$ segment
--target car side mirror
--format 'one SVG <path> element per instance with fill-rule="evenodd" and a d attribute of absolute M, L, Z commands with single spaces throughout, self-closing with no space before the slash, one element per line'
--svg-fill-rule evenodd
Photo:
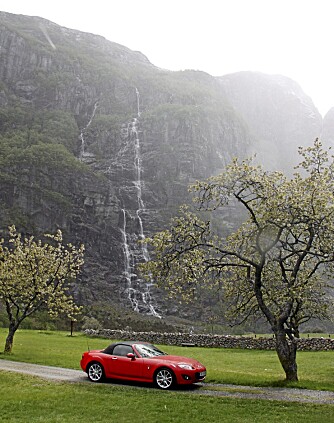
<path fill-rule="evenodd" d="M 134 360 L 136 358 L 135 354 L 131 353 L 128 353 L 127 356 L 129 358 L 132 360 Z"/>

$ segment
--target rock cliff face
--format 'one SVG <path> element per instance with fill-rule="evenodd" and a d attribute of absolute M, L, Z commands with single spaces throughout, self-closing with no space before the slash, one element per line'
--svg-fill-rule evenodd
<path fill-rule="evenodd" d="M 327 112 L 327 113 L 324 118 L 323 125 L 323 131 L 321 137 L 321 139 L 323 139 L 327 146 L 333 146 L 334 144 L 334 107 Z"/>
<path fill-rule="evenodd" d="M 203 72 L 194 71 L 172 72 L 157 68 L 142 54 L 106 40 L 99 36 L 63 28 L 44 19 L 0 13 L 0 139 L 2 155 L 0 159 L 0 219 L 2 231 L 13 222 L 22 231 L 37 234 L 61 228 L 69 242 L 84 242 L 86 249 L 86 264 L 75 294 L 81 302 L 102 301 L 120 303 L 137 311 L 154 315 L 168 313 L 164 299 L 150 285 L 143 282 L 137 275 L 136 264 L 150 257 L 145 245 L 137 241 L 167 226 L 170 217 L 176 214 L 179 205 L 189 201 L 187 187 L 190 182 L 218 173 L 233 156 L 246 156 L 255 151 L 270 166 L 281 166 L 296 146 L 310 143 L 321 133 L 322 120 L 312 102 L 295 83 L 286 78 L 247 73 L 215 78 Z M 233 224 L 233 211 L 223 217 L 229 224 Z M 268 153 L 277 150 L 274 156 Z"/>
<path fill-rule="evenodd" d="M 252 146 L 252 151 L 257 154 L 258 160 L 269 169 L 282 170 L 292 169 L 298 162 L 298 147 L 310 145 L 322 132 L 322 117 L 314 105 L 310 97 L 305 94 L 297 83 L 286 77 L 279 75 L 268 75 L 255 72 L 241 72 L 222 77 L 220 80 L 228 97 L 235 109 L 246 122 L 251 132 L 257 138 L 257 142 Z"/>

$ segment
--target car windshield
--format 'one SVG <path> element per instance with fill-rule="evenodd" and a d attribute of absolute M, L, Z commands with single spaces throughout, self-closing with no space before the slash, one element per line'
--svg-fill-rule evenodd
<path fill-rule="evenodd" d="M 160 350 L 156 347 L 154 345 L 148 344 L 136 344 L 135 347 L 139 354 L 143 357 L 152 357 L 164 355 L 168 355 L 166 353 Z"/>

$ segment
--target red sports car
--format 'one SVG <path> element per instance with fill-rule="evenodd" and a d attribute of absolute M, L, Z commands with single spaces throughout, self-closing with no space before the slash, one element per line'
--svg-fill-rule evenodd
<path fill-rule="evenodd" d="M 80 363 L 82 369 L 88 374 L 88 378 L 94 382 L 99 382 L 106 378 L 119 379 L 133 381 L 154 383 L 158 387 L 162 389 L 168 389 L 177 384 L 182 385 L 197 383 L 204 380 L 206 376 L 206 368 L 200 363 L 197 360 L 180 356 L 169 355 L 163 352 L 153 345 L 145 342 L 120 342 L 112 344 L 103 350 L 94 350 L 83 353 Z"/>

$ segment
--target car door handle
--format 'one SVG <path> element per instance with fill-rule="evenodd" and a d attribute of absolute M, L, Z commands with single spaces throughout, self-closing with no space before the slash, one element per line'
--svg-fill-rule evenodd
<path fill-rule="evenodd" d="M 117 360 L 117 357 L 112 357 L 112 360 Z"/>

